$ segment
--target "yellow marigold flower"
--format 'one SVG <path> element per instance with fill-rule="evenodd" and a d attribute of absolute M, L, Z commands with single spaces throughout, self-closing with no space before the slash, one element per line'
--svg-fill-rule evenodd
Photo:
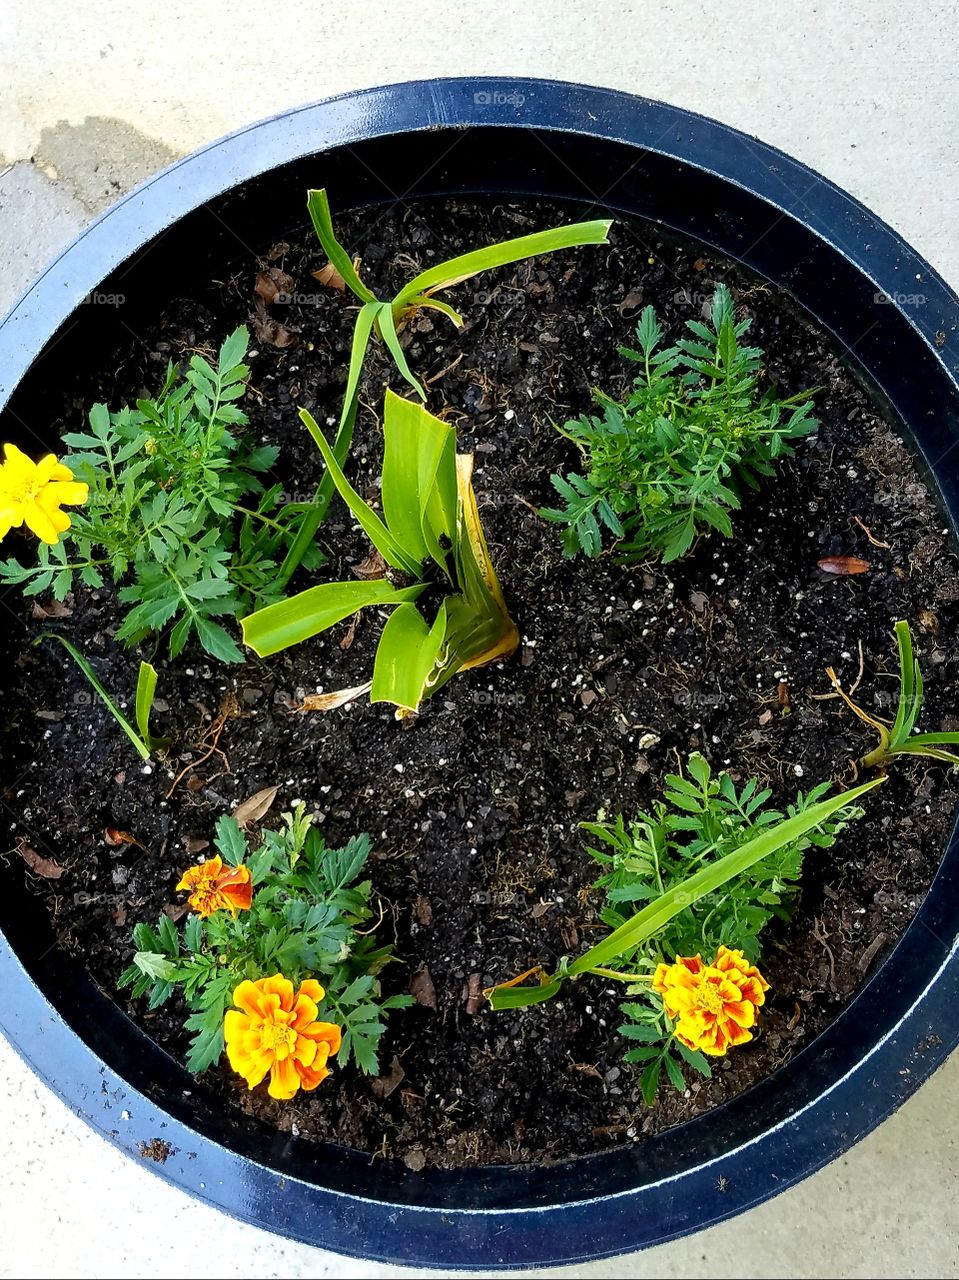
<path fill-rule="evenodd" d="M 252 878 L 249 868 L 245 865 L 225 867 L 220 856 L 215 856 L 203 863 L 189 868 L 183 875 L 176 890 L 190 890 L 189 904 L 203 918 L 220 909 L 226 909 L 235 917 L 238 910 L 249 910 L 252 900 Z"/>
<path fill-rule="evenodd" d="M 304 980 L 295 996 L 292 983 L 279 973 L 272 977 L 241 983 L 233 992 L 233 1001 L 240 1011 L 230 1010 L 225 1015 L 224 1032 L 227 1054 L 231 1067 L 244 1079 L 251 1091 L 270 1073 L 269 1095 L 278 1100 L 289 1100 L 301 1089 L 314 1090 L 329 1074 L 327 1060 L 340 1050 L 342 1039 L 341 1030 L 334 1024 L 317 1021 L 318 1006 L 325 992 L 315 979 Z"/>
<path fill-rule="evenodd" d="M 713 965 L 705 965 L 700 957 L 677 957 L 674 964 L 659 964 L 651 988 L 661 994 L 666 1012 L 675 1021 L 674 1034 L 686 1046 L 713 1056 L 723 1056 L 731 1046 L 742 1044 L 752 1039 L 751 1027 L 755 1024 L 757 1009 L 763 1004 L 769 985 L 756 967 L 747 962 L 742 952 L 720 946 Z"/>
<path fill-rule="evenodd" d="M 19 528 L 24 524 L 42 541 L 49 544 L 59 543 L 61 534 L 71 527 L 70 516 L 60 509 L 64 505 L 81 505 L 88 500 L 89 485 L 75 480 L 73 472 L 51 453 L 35 463 L 14 444 L 4 444 L 4 460 L 0 467 L 0 541 L 13 528 Z"/>

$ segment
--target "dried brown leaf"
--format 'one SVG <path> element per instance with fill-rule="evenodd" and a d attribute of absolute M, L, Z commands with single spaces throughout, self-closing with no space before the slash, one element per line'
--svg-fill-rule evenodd
<path fill-rule="evenodd" d="M 702 591 L 695 591 L 691 593 L 689 598 L 690 604 L 696 613 L 700 614 L 704 613 L 709 603 L 709 598 Z"/>
<path fill-rule="evenodd" d="M 262 300 L 257 299 L 255 305 L 252 321 L 253 330 L 258 341 L 272 345 L 280 349 L 291 347 L 296 344 L 298 337 L 269 315 Z"/>
<path fill-rule="evenodd" d="M 361 685 L 332 692 L 327 694 L 309 695 L 305 697 L 301 705 L 291 708 L 297 712 L 324 712 L 337 709 L 344 706 L 358 697 L 370 691 L 372 684 L 372 679 Z"/>
<path fill-rule="evenodd" d="M 279 789 L 279 784 L 271 787 L 263 788 L 237 806 L 233 813 L 234 818 L 241 830 L 251 823 L 257 822 L 268 812 L 274 801 Z"/>
<path fill-rule="evenodd" d="M 437 1010 L 437 997 L 435 987 L 428 967 L 423 964 L 412 976 L 409 989 L 417 1003 L 433 1010 Z"/>
<path fill-rule="evenodd" d="M 332 263 L 328 261 L 325 266 L 318 270 L 311 273 L 316 280 L 322 285 L 339 291 L 344 293 L 346 287 L 344 279 Z"/>
<path fill-rule="evenodd" d="M 414 910 L 417 921 L 420 925 L 427 926 L 431 924 L 433 919 L 433 912 L 432 905 L 429 898 L 423 895 L 418 895 L 415 901 Z"/>
<path fill-rule="evenodd" d="M 63 602 L 52 598 L 46 605 L 37 600 L 32 603 L 31 615 L 34 620 L 44 621 L 45 620 L 66 618 L 73 615 L 73 597 L 71 593 Z"/>
<path fill-rule="evenodd" d="M 637 288 L 629 291 L 623 300 L 615 305 L 617 310 L 623 315 L 628 311 L 633 312 L 643 305 L 643 292 L 642 288 Z"/>
<path fill-rule="evenodd" d="M 351 566 L 355 576 L 362 579 L 378 579 L 384 575 L 386 568 L 386 561 L 378 551 L 373 549 L 364 560 Z"/>
<path fill-rule="evenodd" d="M 295 281 L 292 276 L 276 267 L 270 267 L 257 274 L 255 285 L 255 297 L 265 306 L 269 306 L 278 301 L 285 302 L 295 292 Z"/>
<path fill-rule="evenodd" d="M 405 1072 L 397 1056 L 393 1055 L 390 1073 L 375 1079 L 372 1083 L 372 1091 L 375 1097 L 381 1100 L 388 1098 L 405 1078 Z"/>
<path fill-rule="evenodd" d="M 108 827 L 104 833 L 104 842 L 111 847 L 119 847 L 123 845 L 132 845 L 140 848 L 144 848 L 141 844 L 131 833 L 120 830 L 116 828 Z"/>
<path fill-rule="evenodd" d="M 192 855 L 200 853 L 209 847 L 210 842 L 202 837 L 197 837 L 187 836 L 183 838 L 182 843 L 187 853 Z"/>
<path fill-rule="evenodd" d="M 469 975 L 468 981 L 463 988 L 466 1002 L 466 1013 L 470 1016 L 476 1016 L 483 1007 L 483 996 L 482 975 L 477 972 Z"/>
<path fill-rule="evenodd" d="M 43 856 L 39 854 L 21 838 L 16 850 L 27 865 L 35 874 L 48 879 L 58 879 L 63 873 L 64 869 L 55 860 Z"/>
<path fill-rule="evenodd" d="M 347 631 L 339 643 L 342 650 L 348 650 L 353 644 L 359 619 L 361 615 L 359 611 L 352 617 Z"/>
<path fill-rule="evenodd" d="M 870 562 L 851 556 L 831 556 L 820 559 L 817 564 L 820 569 L 829 574 L 840 576 L 847 576 L 863 574 L 869 571 L 871 567 Z"/>

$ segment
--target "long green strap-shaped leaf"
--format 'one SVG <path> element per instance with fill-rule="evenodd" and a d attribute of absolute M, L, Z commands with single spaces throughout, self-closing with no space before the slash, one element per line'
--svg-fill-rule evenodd
<path fill-rule="evenodd" d="M 396 588 L 385 579 L 368 581 L 324 583 L 258 611 L 241 620 L 244 642 L 261 657 L 267 657 L 316 636 L 360 609 L 375 605 L 400 605 L 413 601 L 425 589 L 422 583 L 406 588 Z"/>
<path fill-rule="evenodd" d="M 392 305 L 395 316 L 420 294 L 452 286 L 481 272 L 560 249 L 607 242 L 611 220 L 596 220 L 549 229 L 484 247 L 438 264 L 417 275 L 394 297 Z"/>
<path fill-rule="evenodd" d="M 462 328 L 464 321 L 462 315 L 444 301 L 430 296 L 420 296 L 416 302 L 417 308 L 430 309 L 435 310 L 446 316 L 457 328 Z"/>
<path fill-rule="evenodd" d="M 328 198 L 325 189 L 311 189 L 308 194 L 307 206 L 318 237 L 330 261 L 344 281 L 355 295 L 365 302 L 376 301 L 375 296 L 361 280 L 347 251 L 338 241 L 334 232 Z"/>
<path fill-rule="evenodd" d="M 397 334 L 393 313 L 389 305 L 385 303 L 377 314 L 377 322 L 380 333 L 401 375 L 417 393 L 422 400 L 426 400 L 426 390 L 412 372 L 408 364 Z"/>
<path fill-rule="evenodd" d="M 150 720 L 158 679 L 157 673 L 153 665 L 142 660 L 139 669 L 135 698 L 135 714 L 137 725 L 143 740 L 151 751 L 163 749 L 169 745 L 171 739 L 154 737 L 150 730 Z"/>
<path fill-rule="evenodd" d="M 800 839 L 839 810 L 882 783 L 885 779 L 876 779 L 821 802 L 765 830 L 735 850 L 669 889 L 569 965 L 566 970 L 537 987 L 516 987 L 492 988 L 489 996 L 493 1009 L 522 1007 L 524 993 L 531 997 L 528 1003 L 538 1003 L 557 993 L 564 977 L 573 977 L 609 963 L 658 933 L 679 913 L 706 895 L 712 893 L 777 850 Z"/>
<path fill-rule="evenodd" d="M 568 974 L 572 976 L 608 963 L 658 932 L 676 915 L 702 897 L 713 892 L 775 851 L 800 839 L 839 810 L 884 781 L 877 778 L 841 794 L 826 799 L 793 816 L 775 824 L 741 846 L 672 888 L 638 912 L 627 922 L 570 964 Z"/>
<path fill-rule="evenodd" d="M 422 563 L 404 549 L 383 521 L 348 481 L 324 436 L 310 413 L 304 409 L 299 409 L 299 415 L 317 444 L 338 491 L 374 545 L 389 564 L 398 570 L 418 577 Z"/>
<path fill-rule="evenodd" d="M 139 735 L 117 706 L 102 684 L 88 660 L 71 642 L 61 635 L 51 632 L 39 636 L 33 643 L 38 644 L 46 639 L 53 639 L 59 642 L 71 656 L 86 678 L 143 759 L 148 761 L 151 757 L 151 752 L 147 744 Z"/>
<path fill-rule="evenodd" d="M 922 677 L 913 649 L 910 629 L 907 621 L 901 620 L 895 624 L 894 633 L 898 645 L 900 668 L 900 680 L 899 701 L 896 717 L 889 735 L 893 745 L 909 736 L 918 718 L 922 697 Z"/>
<path fill-rule="evenodd" d="M 382 473 L 382 500 L 385 519 L 390 531 L 405 550 L 421 563 L 429 556 L 448 574 L 447 559 L 441 540 L 445 538 L 447 548 L 452 544 L 456 528 L 456 431 L 417 404 L 402 398 L 388 389 L 385 398 L 383 430 L 384 438 L 384 459 Z"/>
<path fill-rule="evenodd" d="M 358 406 L 359 381 L 376 317 L 385 304 L 372 302 L 365 304 L 359 311 L 354 329 L 345 395 L 339 424 L 332 448 L 333 455 L 342 469 L 351 446 Z M 321 480 L 309 509 L 301 521 L 296 536 L 279 569 L 278 586 L 285 586 L 312 544 L 326 516 L 335 487 L 331 473 L 327 469 Z"/>
<path fill-rule="evenodd" d="M 447 612 L 444 600 L 431 627 L 413 604 L 403 604 L 393 611 L 383 630 L 376 653 L 370 702 L 392 702 L 403 712 L 415 712 L 426 695 L 428 680 L 441 660 L 446 643 Z"/>

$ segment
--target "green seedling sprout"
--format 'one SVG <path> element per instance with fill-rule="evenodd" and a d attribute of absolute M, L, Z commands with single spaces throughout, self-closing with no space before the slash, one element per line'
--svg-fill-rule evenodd
<path fill-rule="evenodd" d="M 900 672 L 899 697 L 896 718 L 891 726 L 863 710 L 842 688 L 833 668 L 826 669 L 836 692 L 851 710 L 865 723 L 875 730 L 879 737 L 879 744 L 859 760 L 862 768 L 886 770 L 895 757 L 916 755 L 930 758 L 959 767 L 959 755 L 943 748 L 959 745 L 959 732 L 927 733 L 915 734 L 914 730 L 922 710 L 923 684 L 919 663 L 915 657 L 908 621 L 900 620 L 895 624 L 894 635 L 897 643 Z"/>
<path fill-rule="evenodd" d="M 165 749 L 171 741 L 167 738 L 155 737 L 151 734 L 149 724 L 157 683 L 157 672 L 151 664 L 141 661 L 138 676 L 135 698 L 135 717 L 139 733 L 123 714 L 104 687 L 87 659 L 68 639 L 56 633 L 47 633 L 38 637 L 33 644 L 38 644 L 47 639 L 57 640 L 68 652 L 143 759 L 150 760 L 153 753 Z"/>

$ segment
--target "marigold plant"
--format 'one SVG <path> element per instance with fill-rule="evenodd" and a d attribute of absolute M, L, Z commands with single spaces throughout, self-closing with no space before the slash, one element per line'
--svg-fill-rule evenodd
<path fill-rule="evenodd" d="M 186 1064 L 196 1073 L 218 1062 L 226 1045 L 231 1062 L 252 1088 L 270 1072 L 273 1097 L 293 1083 L 286 1061 L 291 1056 L 300 1087 L 315 1088 L 334 1054 L 343 1066 L 351 1057 L 364 1073 L 378 1073 L 377 1048 L 387 1011 L 412 1003 L 408 994 L 382 996 L 379 974 L 393 957 L 389 946 L 377 946 L 372 929 L 359 930 L 370 917 L 371 882 L 358 880 L 371 850 L 367 836 L 354 837 L 341 850 L 329 849 L 302 804 L 296 804 L 279 831 L 263 831 L 261 844 L 252 852 L 234 817 L 221 817 L 216 830 L 217 855 L 185 872 L 178 887 L 190 891 L 193 910 L 180 930 L 165 913 L 154 927 L 142 921 L 133 928 L 135 955 L 118 982 L 155 1009 L 179 990 L 189 1011 L 184 1026 L 194 1033 Z"/>
<path fill-rule="evenodd" d="M 233 993 L 234 1009 L 227 1012 L 224 1021 L 225 1046 L 230 1065 L 253 1090 L 269 1073 L 268 1094 L 278 1100 L 290 1100 L 301 1089 L 314 1090 L 329 1074 L 327 1060 L 341 1049 L 342 1033 L 336 1025 L 318 1020 L 318 1010 L 326 992 L 315 979 L 304 979 L 295 995 L 293 984 L 280 973 L 268 978 L 241 983 Z"/>
<path fill-rule="evenodd" d="M 227 621 L 280 598 L 276 568 L 296 539 L 307 504 L 284 503 L 282 485 L 265 481 L 278 456 L 277 446 L 256 444 L 240 402 L 246 393 L 248 331 L 242 326 L 226 338 L 213 362 L 195 351 L 181 369 L 171 363 L 157 395 L 112 411 L 103 403 L 90 407 L 87 430 L 63 435 L 70 452 L 61 463 L 52 454 L 35 465 L 11 445 L 0 473 L 0 535 L 24 522 L 41 540 L 35 554 L 0 561 L 0 583 L 20 585 L 27 596 L 50 591 L 62 601 L 78 579 L 92 589 L 111 582 L 125 611 L 115 638 L 130 645 L 165 631 L 171 656 L 176 657 L 192 637 L 221 662 L 243 662 L 243 655 L 230 632 Z M 317 565 L 323 556 L 312 544 L 300 556 L 305 568 Z M 71 518 L 61 509 L 64 504 L 84 507 Z"/>
<path fill-rule="evenodd" d="M 607 871 L 597 883 L 608 899 L 599 916 L 612 932 L 575 959 L 563 958 L 551 976 L 539 966 L 486 992 L 494 1008 L 516 1008 L 556 996 L 565 981 L 589 974 L 623 984 L 625 995 L 639 998 L 620 1005 L 627 1020 L 618 1030 L 631 1044 L 624 1061 L 642 1067 L 640 1087 L 648 1106 L 655 1100 L 663 1072 L 675 1089 L 686 1090 L 683 1064 L 710 1076 L 707 1056 L 721 1056 L 729 1046 L 747 1042 L 766 985 L 753 964 L 760 951 L 760 931 L 775 916 L 788 916 L 807 850 L 831 845 L 845 825 L 863 814 L 853 802 L 877 785 L 875 781 L 826 799 L 827 783 L 797 797 L 784 813 L 766 806 L 771 794 L 752 779 L 740 791 L 726 773 L 714 777 L 707 761 L 696 752 L 688 760 L 688 777 L 667 775 L 664 801 L 629 823 L 622 817 L 582 825 L 604 847 L 588 849 Z M 716 954 L 713 965 L 702 966 L 701 954 Z M 521 985 L 534 976 L 538 985 Z"/>

